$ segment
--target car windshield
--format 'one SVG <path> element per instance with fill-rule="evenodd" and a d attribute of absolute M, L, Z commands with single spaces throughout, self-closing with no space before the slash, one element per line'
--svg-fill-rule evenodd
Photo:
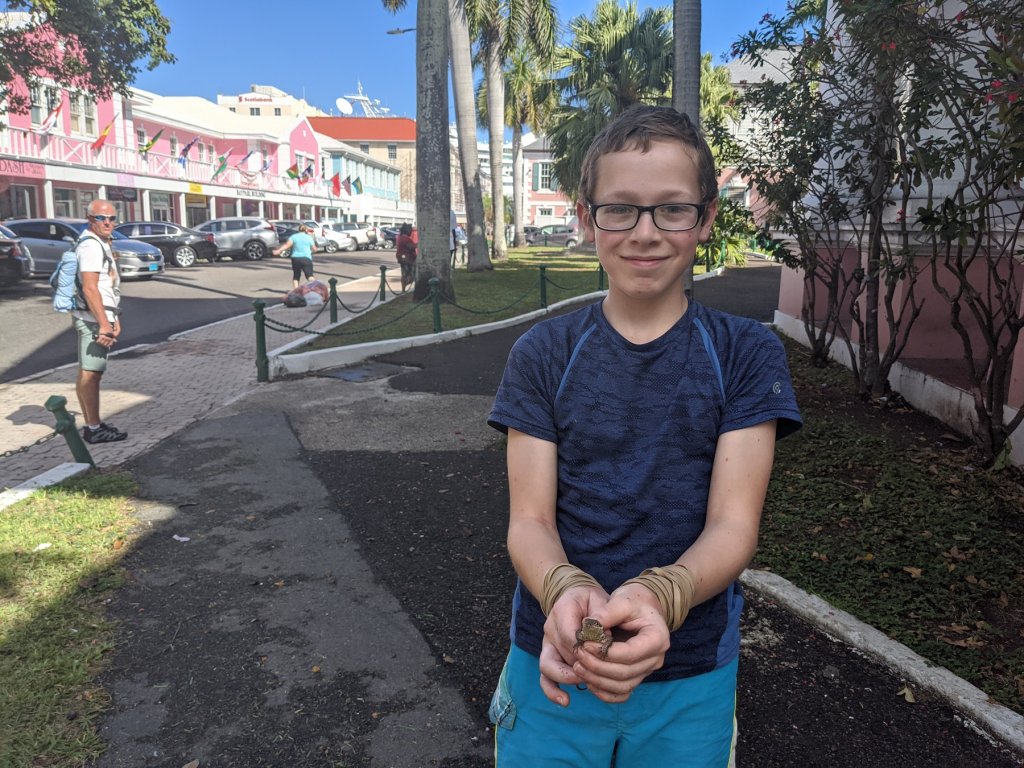
<path fill-rule="evenodd" d="M 3 226 L 0 226 L 0 236 L 11 239 L 17 239 L 19 236 L 12 231 Z"/>

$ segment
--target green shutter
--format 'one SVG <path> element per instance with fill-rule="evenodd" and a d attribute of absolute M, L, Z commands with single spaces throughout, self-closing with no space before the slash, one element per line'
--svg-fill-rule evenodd
<path fill-rule="evenodd" d="M 540 170 L 540 163 L 533 163 L 533 168 L 532 189 L 535 191 L 539 190 Z"/>

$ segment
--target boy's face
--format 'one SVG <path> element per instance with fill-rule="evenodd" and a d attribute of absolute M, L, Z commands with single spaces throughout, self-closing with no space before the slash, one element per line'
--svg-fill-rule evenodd
<path fill-rule="evenodd" d="M 674 297 L 681 294 L 681 278 L 694 260 L 697 245 L 708 238 L 717 210 L 717 201 L 712 201 L 706 210 L 704 216 L 692 230 L 668 231 L 657 228 L 650 213 L 642 213 L 634 228 L 623 231 L 607 231 L 596 228 L 586 205 L 577 202 L 577 213 L 587 242 L 595 242 L 599 259 L 609 277 L 610 291 L 635 299 L 657 299 L 667 295 Z M 646 154 L 634 149 L 603 155 L 597 162 L 597 178 L 592 203 L 596 205 L 614 203 L 649 206 L 671 203 L 702 203 L 695 157 L 680 141 L 654 141 Z"/>

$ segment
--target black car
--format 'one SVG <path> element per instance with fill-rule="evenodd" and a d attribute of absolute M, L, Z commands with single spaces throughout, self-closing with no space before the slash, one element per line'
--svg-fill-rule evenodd
<path fill-rule="evenodd" d="M 170 222 L 152 221 L 125 222 L 116 227 L 116 231 L 130 238 L 149 243 L 155 246 L 164 254 L 165 260 L 179 267 L 190 267 L 199 259 L 211 262 L 217 259 L 218 249 L 212 234 L 200 232 Z"/>
<path fill-rule="evenodd" d="M 17 283 L 31 274 L 33 270 L 32 261 L 27 248 L 23 245 L 19 236 L 5 227 L 0 226 L 0 286 L 7 287 Z"/>
<path fill-rule="evenodd" d="M 386 248 L 394 248 L 396 243 L 399 232 L 400 231 L 398 227 L 381 227 L 380 230 L 383 241 Z"/>

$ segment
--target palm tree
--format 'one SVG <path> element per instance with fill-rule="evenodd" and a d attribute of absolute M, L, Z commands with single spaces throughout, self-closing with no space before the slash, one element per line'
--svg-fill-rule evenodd
<path fill-rule="evenodd" d="M 673 14 L 674 61 L 672 106 L 677 110 L 686 113 L 696 125 L 700 127 L 701 65 L 700 39 L 701 35 L 701 0 L 674 0 Z M 693 278 L 693 265 L 684 273 L 684 290 L 688 296 L 692 294 Z"/>
<path fill-rule="evenodd" d="M 464 0 L 449 0 L 449 30 L 451 54 L 451 71 L 463 189 L 465 194 L 467 223 L 468 253 L 468 271 L 479 271 L 491 268 L 485 234 L 485 220 L 479 158 L 477 148 L 477 126 L 473 100 L 473 69 L 469 29 Z"/>
<path fill-rule="evenodd" d="M 487 107 L 492 193 L 492 200 L 499 201 L 504 199 L 502 179 L 504 124 L 504 65 L 513 50 L 523 46 L 531 48 L 542 61 L 554 50 L 557 19 L 552 0 L 465 0 L 471 28 L 475 30 L 487 85 Z M 493 231 L 492 252 L 497 259 L 504 259 L 506 254 L 504 209 L 499 203 L 493 209 Z"/>
<path fill-rule="evenodd" d="M 672 42 L 669 29 L 669 12 L 667 8 L 648 9 L 639 15 L 635 0 L 622 7 L 614 0 L 600 0 L 591 19 L 581 15 L 570 22 L 571 41 L 556 53 L 554 67 L 558 75 L 553 83 L 562 103 L 552 116 L 548 132 L 554 156 L 554 171 L 563 190 L 571 199 L 577 196 L 583 156 L 598 131 L 616 115 L 635 103 L 663 104 L 668 102 L 672 73 Z"/>
<path fill-rule="evenodd" d="M 527 125 L 532 130 L 539 133 L 556 106 L 555 93 L 549 86 L 548 71 L 537 59 L 535 54 L 524 47 L 515 50 L 509 60 L 505 75 L 505 121 L 512 129 L 513 176 L 513 201 L 512 212 L 515 235 L 514 246 L 526 245 L 523 230 L 525 216 L 524 203 L 525 198 L 522 147 L 523 126 Z M 477 110 L 487 120 L 487 82 L 482 80 L 477 96 Z"/>
<path fill-rule="evenodd" d="M 430 278 L 437 278 L 442 295 L 454 301 L 449 254 L 449 229 L 451 198 L 448 126 L 448 0 L 418 0 L 416 29 L 417 69 L 417 119 L 416 142 L 417 166 L 416 191 L 416 215 L 419 232 L 419 256 L 413 297 L 418 300 L 428 295 Z M 407 0 L 383 0 L 385 8 L 395 11 L 404 7 Z"/>

